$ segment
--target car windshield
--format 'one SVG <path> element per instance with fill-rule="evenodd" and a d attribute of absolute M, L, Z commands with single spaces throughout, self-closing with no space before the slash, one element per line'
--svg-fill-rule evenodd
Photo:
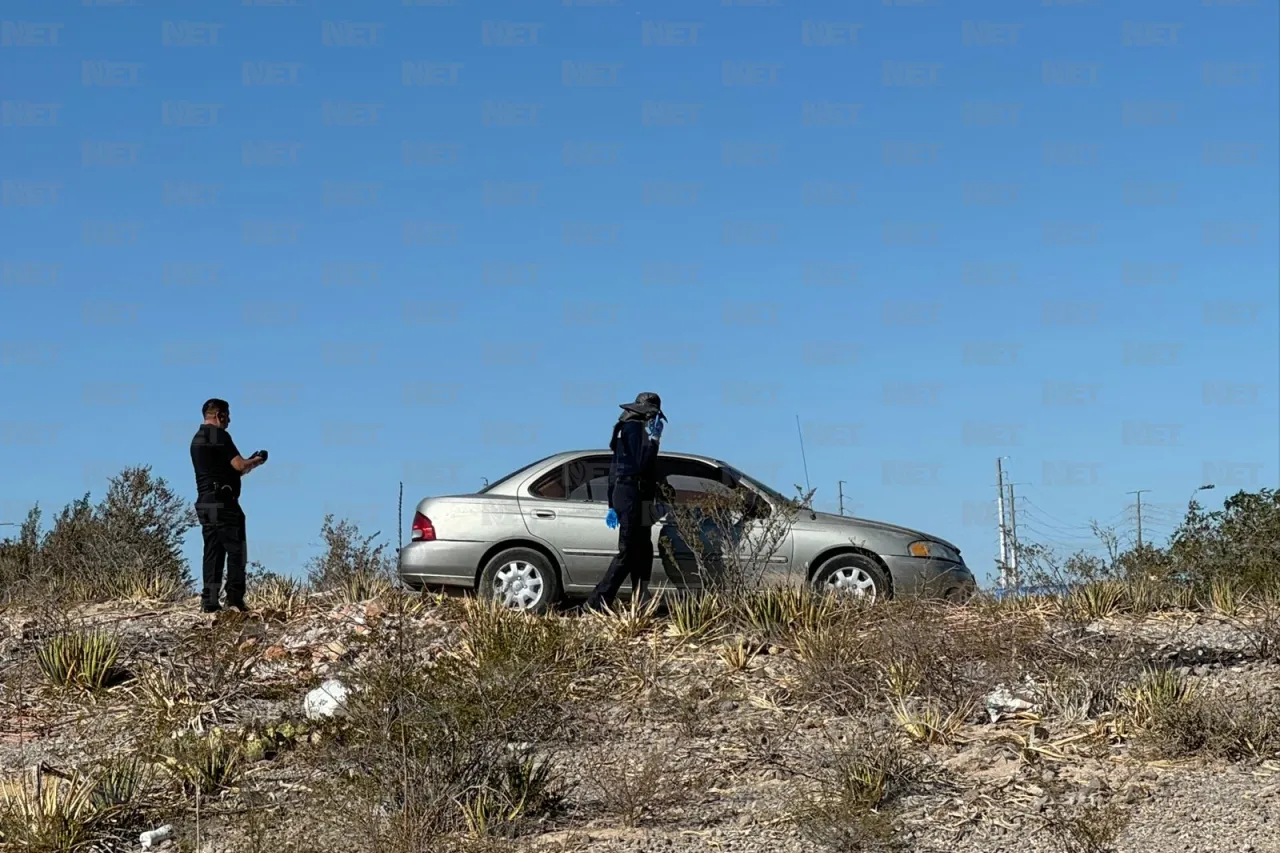
<path fill-rule="evenodd" d="M 496 480 L 491 481 L 475 494 L 484 494 L 490 491 L 499 485 L 543 463 L 552 458 L 552 455 L 523 466 Z"/>
<path fill-rule="evenodd" d="M 771 501 L 785 503 L 790 500 L 772 488 L 756 479 L 745 474 L 727 463 L 719 462 L 730 475 L 747 483 L 765 494 Z"/>

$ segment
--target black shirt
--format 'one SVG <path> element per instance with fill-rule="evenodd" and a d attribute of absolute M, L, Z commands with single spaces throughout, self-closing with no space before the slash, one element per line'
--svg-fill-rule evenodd
<path fill-rule="evenodd" d="M 619 478 L 626 477 L 636 481 L 640 494 L 644 497 L 653 497 L 658 477 L 657 462 L 659 446 L 648 434 L 645 421 L 637 419 L 626 419 L 617 423 L 611 445 L 614 453 L 610 472 L 608 498 L 609 506 L 613 507 L 613 492 Z"/>
<path fill-rule="evenodd" d="M 220 489 L 224 486 L 229 486 L 233 497 L 238 499 L 241 491 L 241 475 L 231 466 L 231 460 L 240 454 L 228 431 L 219 426 L 205 423 L 200 426 L 192 440 L 190 450 L 195 474 L 197 493 L 201 496 L 215 496 L 226 495 Z"/>

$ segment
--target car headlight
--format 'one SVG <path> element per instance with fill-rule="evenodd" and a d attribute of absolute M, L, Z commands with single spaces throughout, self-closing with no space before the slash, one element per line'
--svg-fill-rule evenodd
<path fill-rule="evenodd" d="M 939 559 L 954 562 L 960 562 L 959 554 L 954 550 L 938 542 L 927 540 L 920 540 L 911 543 L 908 547 L 909 554 L 916 557 Z"/>

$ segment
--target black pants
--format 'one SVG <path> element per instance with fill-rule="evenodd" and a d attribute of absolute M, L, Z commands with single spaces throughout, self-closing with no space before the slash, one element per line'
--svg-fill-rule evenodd
<path fill-rule="evenodd" d="M 243 605 L 246 587 L 246 571 L 247 557 L 245 516 L 237 500 L 229 496 L 221 498 L 214 495 L 201 495 L 196 502 L 197 515 L 201 524 L 203 537 L 203 572 L 202 605 L 206 607 L 217 606 L 222 592 L 224 565 L 226 572 L 225 592 L 228 605 Z"/>
<path fill-rule="evenodd" d="M 640 584 L 649 582 L 652 572 L 653 549 L 651 540 L 653 505 L 653 497 L 643 493 L 635 484 L 619 482 L 614 489 L 613 504 L 619 520 L 618 552 L 611 561 L 604 577 L 594 589 L 586 605 L 591 608 L 612 604 L 625 580 L 630 578 L 634 595 L 639 592 Z"/>

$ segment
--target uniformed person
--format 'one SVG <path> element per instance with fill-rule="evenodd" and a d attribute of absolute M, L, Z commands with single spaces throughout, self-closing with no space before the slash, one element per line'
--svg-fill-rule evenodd
<path fill-rule="evenodd" d="M 630 578 L 634 596 L 642 600 L 647 597 L 653 558 L 651 535 L 658 478 L 657 460 L 660 440 L 666 419 L 659 395 L 651 392 L 641 392 L 632 403 L 619 404 L 623 411 L 614 427 L 610 443 L 613 454 L 609 479 L 607 525 L 619 531 L 618 550 L 603 578 L 593 591 L 586 605 L 588 609 L 601 609 L 612 604 L 624 581 Z"/>
<path fill-rule="evenodd" d="M 203 612 L 214 613 L 222 609 L 220 602 L 225 565 L 227 607 L 242 612 L 246 610 L 246 519 L 240 504 L 241 478 L 266 462 L 268 454 L 264 449 L 247 458 L 241 456 L 228 430 L 231 419 L 228 401 L 215 398 L 205 402 L 202 407 L 203 421 L 192 440 L 190 448 L 198 496 L 195 506 L 203 534 L 202 587 L 201 603 Z"/>

